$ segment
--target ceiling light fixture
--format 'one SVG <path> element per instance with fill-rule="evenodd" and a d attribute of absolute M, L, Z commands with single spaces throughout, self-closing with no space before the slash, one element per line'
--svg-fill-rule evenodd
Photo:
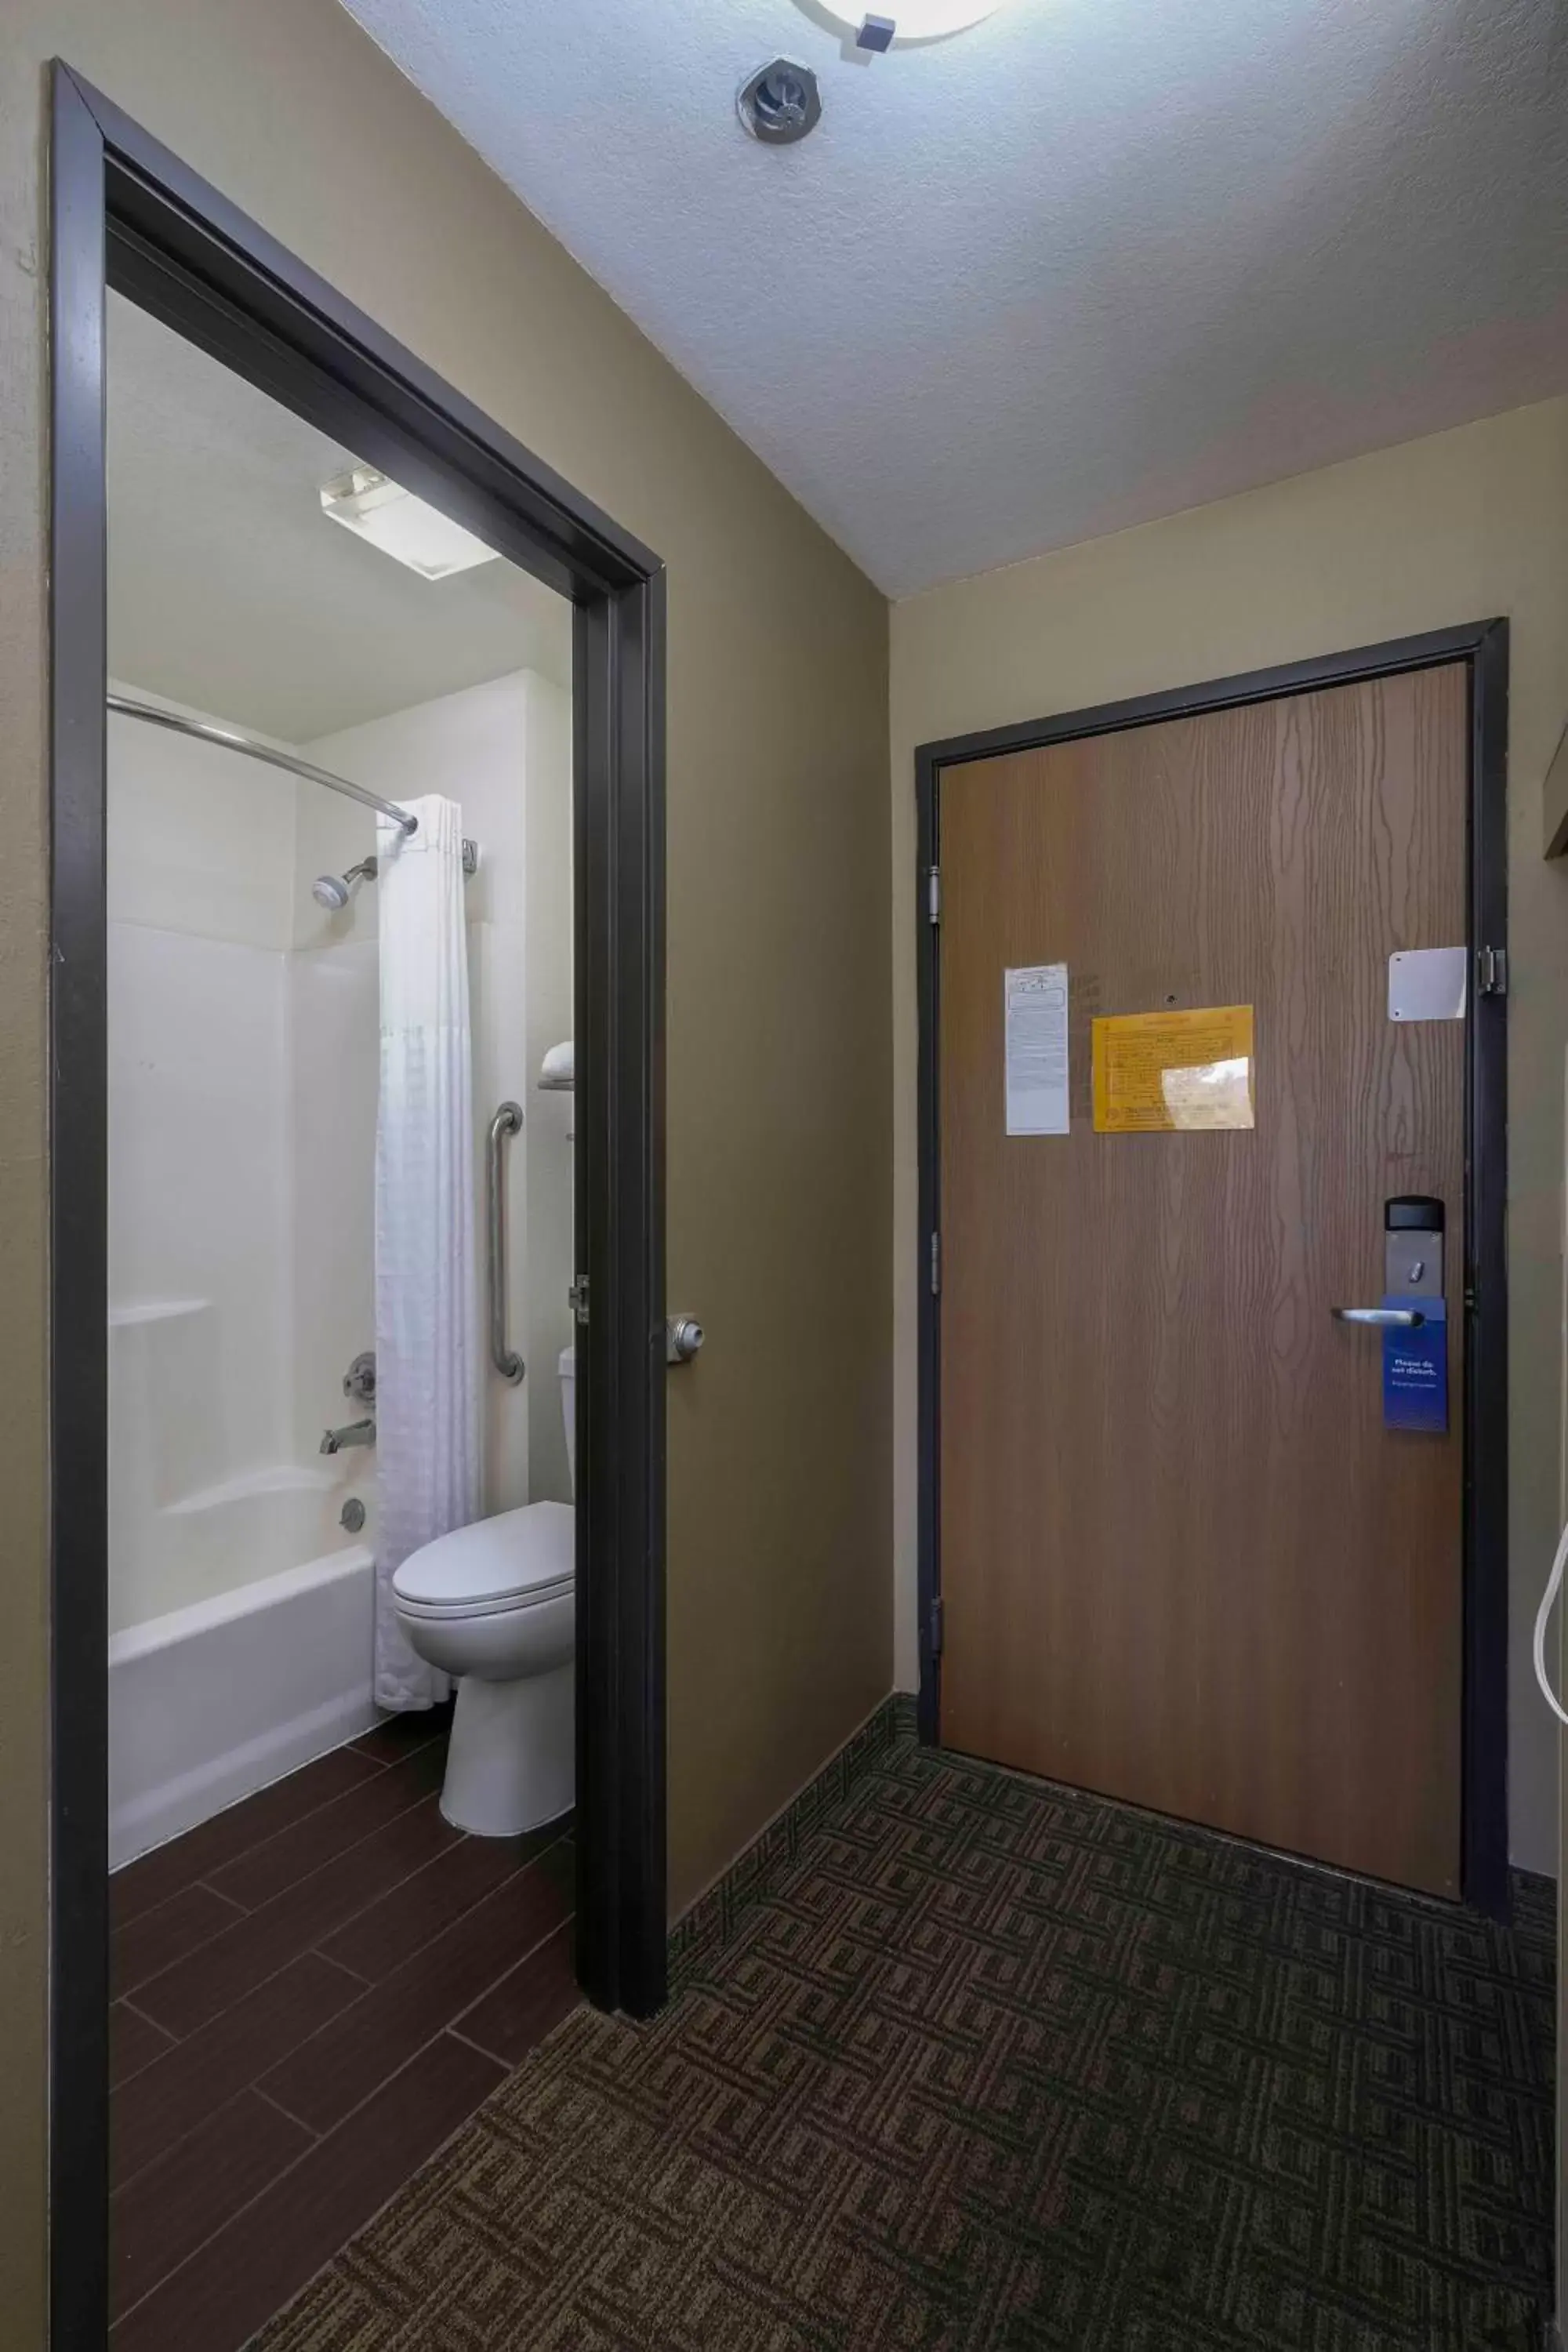
<path fill-rule="evenodd" d="M 442 512 L 431 507 L 375 469 L 358 465 L 321 488 L 321 509 L 328 517 L 426 578 L 438 580 L 498 558 L 496 551 Z"/>
<path fill-rule="evenodd" d="M 896 42 L 900 44 L 933 40 L 965 30 L 994 13 L 1004 0 L 888 0 L 873 14 L 864 7 L 840 5 L 840 0 L 819 0 L 826 14 L 849 31 L 858 48 L 873 52 L 886 51 Z"/>

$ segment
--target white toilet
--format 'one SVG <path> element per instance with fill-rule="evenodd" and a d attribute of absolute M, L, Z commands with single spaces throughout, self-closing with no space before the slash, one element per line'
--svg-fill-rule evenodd
<path fill-rule="evenodd" d="M 574 1790 L 574 1510 L 564 1503 L 541 1502 L 507 1511 L 446 1534 L 408 1557 L 394 1575 L 394 1591 L 399 1622 L 416 1654 L 459 1681 L 440 1806 L 453 1826 L 480 1836 L 512 1836 L 547 1822 L 571 1808 Z M 575 1349 L 568 1346 L 558 1359 L 568 1458 L 575 1491 Z"/>

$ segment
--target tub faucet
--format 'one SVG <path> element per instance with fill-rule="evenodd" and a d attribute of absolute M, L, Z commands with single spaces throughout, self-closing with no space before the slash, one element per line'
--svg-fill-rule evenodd
<path fill-rule="evenodd" d="M 329 1428 L 323 1432 L 319 1451 L 322 1455 L 334 1455 L 347 1448 L 374 1444 L 376 1433 L 374 1418 L 366 1418 L 337 1429 Z"/>

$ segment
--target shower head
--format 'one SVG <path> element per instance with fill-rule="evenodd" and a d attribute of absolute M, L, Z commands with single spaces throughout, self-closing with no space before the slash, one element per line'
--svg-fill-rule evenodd
<path fill-rule="evenodd" d="M 372 856 L 351 866 L 343 876 L 321 875 L 311 885 L 312 896 L 318 904 L 329 911 L 340 911 L 349 904 L 351 884 L 362 878 L 374 879 L 377 872 L 377 859 Z"/>

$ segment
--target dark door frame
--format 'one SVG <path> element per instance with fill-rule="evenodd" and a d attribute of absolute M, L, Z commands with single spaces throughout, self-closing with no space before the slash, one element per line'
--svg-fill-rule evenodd
<path fill-rule="evenodd" d="M 940 802 L 946 770 L 994 756 L 1463 661 L 1468 667 L 1470 740 L 1467 861 L 1468 940 L 1474 952 L 1465 1069 L 1465 1286 L 1468 1314 L 1464 1391 L 1461 1876 L 1464 1900 L 1498 1919 L 1508 1916 L 1508 1308 L 1506 1257 L 1506 803 L 1509 624 L 1498 619 L 924 745 L 916 751 L 919 1059 L 919 1397 L 918 1580 L 921 1738 L 939 1740 L 941 1659 L 939 1150 Z M 1479 958 L 1488 949 L 1499 955 L 1504 984 L 1483 993 Z"/>
<path fill-rule="evenodd" d="M 99 2352 L 107 2333 L 109 1907 L 107 1880 L 105 833 L 106 497 L 104 451 L 105 289 L 114 288 L 337 440 L 468 526 L 574 604 L 577 1273 L 586 1279 L 585 1372 L 577 1382 L 577 1973 L 596 2005 L 647 2016 L 666 1999 L 664 1231 L 664 573 L 660 562 L 58 60 L 52 70 L 50 525 L 52 893 L 50 1052 L 51 1694 L 50 2102 L 52 2352 Z"/>

